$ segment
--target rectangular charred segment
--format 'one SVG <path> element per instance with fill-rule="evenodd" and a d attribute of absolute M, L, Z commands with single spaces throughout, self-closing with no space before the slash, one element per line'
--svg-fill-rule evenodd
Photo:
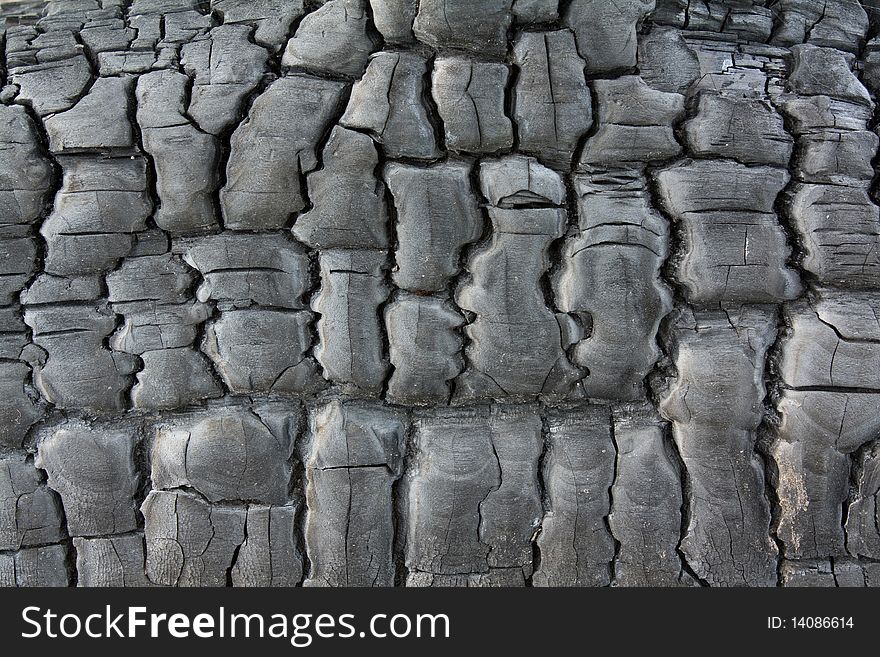
<path fill-rule="evenodd" d="M 330 0 L 305 16 L 300 22 L 293 37 L 288 40 L 282 61 L 285 66 L 309 69 L 318 73 L 357 78 L 363 73 L 369 56 L 379 45 L 370 28 L 370 19 L 367 0 Z"/>
<path fill-rule="evenodd" d="M 254 101 L 246 121 L 240 124 L 231 137 L 231 149 L 226 171 L 226 185 L 220 190 L 220 200 L 225 228 L 247 230 L 285 229 L 293 216 L 305 208 L 307 202 L 303 195 L 301 176 L 317 167 L 316 147 L 333 116 L 345 88 L 344 83 L 302 75 L 294 75 L 277 79 Z"/>
<path fill-rule="evenodd" d="M 147 497 L 142 507 L 145 523 L 146 559 L 146 575 L 154 585 L 185 587 L 252 586 L 293 586 L 301 580 L 302 564 L 294 536 L 297 505 L 291 502 L 283 506 L 209 504 L 202 497 L 186 492 L 153 491 Z"/>
<path fill-rule="evenodd" d="M 226 24 L 224 20 L 224 24 L 214 26 L 206 35 L 194 39 L 180 48 L 180 62 L 186 74 L 192 77 L 192 84 L 186 110 L 186 114 L 198 130 L 214 135 L 221 135 L 236 123 L 244 99 L 255 90 L 263 76 L 269 54 L 266 48 L 254 43 L 251 37 L 254 31 L 249 25 Z"/>
<path fill-rule="evenodd" d="M 880 241 L 880 208 L 871 200 L 866 183 L 862 188 L 830 185 L 796 184 L 787 192 L 789 211 L 804 245 L 803 267 L 822 283 L 847 288 L 876 288 L 880 283 L 880 258 L 877 254 Z"/>
<path fill-rule="evenodd" d="M 140 476 L 136 468 L 134 453 L 137 441 L 133 432 L 122 430 L 100 430 L 86 426 L 72 426 L 54 432 L 39 443 L 35 465 L 48 473 L 47 486 L 57 492 L 63 504 L 67 530 L 73 536 L 94 536 L 125 533 L 137 529 L 138 524 L 136 499 L 140 486 Z"/>
<path fill-rule="evenodd" d="M 592 126 L 592 99 L 584 75 L 584 62 L 578 53 L 574 35 L 569 29 L 549 32 L 522 32 L 513 48 L 513 56 L 517 71 L 512 117 L 517 127 L 519 150 L 534 155 L 545 165 L 566 171 L 571 168 L 573 155 L 579 142 Z"/>
<path fill-rule="evenodd" d="M 785 129 L 783 118 L 769 102 L 759 99 L 724 95 L 703 90 L 699 95 L 696 114 L 684 124 L 683 129 L 689 152 L 698 156 L 727 157 L 745 164 L 760 164 L 787 168 L 792 154 L 794 139 Z"/>
<path fill-rule="evenodd" d="M 300 502 L 298 493 L 291 492 L 292 457 L 302 412 L 297 404 L 279 403 L 260 403 L 252 409 L 224 408 L 180 416 L 156 428 L 150 455 L 152 488 L 141 508 L 145 523 L 146 575 L 153 584 L 175 586 L 294 586 L 302 579 L 302 558 L 294 536 Z"/>
<path fill-rule="evenodd" d="M 648 86 L 640 76 L 624 76 L 613 80 L 594 80 L 593 87 L 597 101 L 596 123 L 598 128 L 587 140 L 581 153 L 578 168 L 584 170 L 594 167 L 622 165 L 640 168 L 653 161 L 663 161 L 677 156 L 682 149 L 675 136 L 673 127 L 684 114 L 684 95 L 656 90 Z"/>
<path fill-rule="evenodd" d="M 49 545 L 39 547 L 25 548 L 13 553 L 0 553 L 0 587 L 66 587 L 70 585 L 71 577 L 67 564 L 68 556 L 66 545 Z"/>
<path fill-rule="evenodd" d="M 59 52 L 53 56 L 40 47 L 31 47 L 30 43 L 37 35 L 11 43 L 7 50 L 16 50 L 23 45 L 16 57 L 9 58 L 7 75 L 9 80 L 18 87 L 17 102 L 31 106 L 36 114 L 42 117 L 69 110 L 83 94 L 92 80 L 90 64 L 83 51 L 83 46 L 76 43 L 71 32 L 67 32 L 72 42 L 63 54 Z M 41 61 L 41 55 L 50 55 Z M 47 79 L 53 81 L 47 85 Z"/>
<path fill-rule="evenodd" d="M 292 470 L 290 461 L 296 438 L 300 411 L 297 405 L 270 406 L 252 410 L 227 409 L 186 416 L 157 428 L 151 451 L 151 476 L 153 488 L 163 490 L 192 489 L 211 503 L 241 500 L 281 506 L 287 500 Z"/>
<path fill-rule="evenodd" d="M 533 585 L 550 587 L 595 586 L 608 586 L 612 579 L 612 565 L 615 555 L 615 540 L 606 522 L 611 510 L 610 489 L 614 480 L 616 451 L 612 435 L 610 409 L 596 406 L 552 413 L 548 419 L 547 453 L 544 457 L 541 477 L 548 499 L 537 540 L 540 563 L 533 577 Z"/>
<path fill-rule="evenodd" d="M 3 239 L 0 231 L 0 311 L 8 316 L 0 325 L 0 333 L 15 332 L 10 330 L 13 313 L 17 314 L 17 303 L 20 293 L 37 269 L 38 244 L 36 239 L 29 237 L 14 237 L 10 239 Z"/>
<path fill-rule="evenodd" d="M 253 35 L 254 41 L 272 51 L 277 51 L 285 44 L 292 23 L 304 13 L 303 0 L 211 0 L 211 9 L 221 14 L 224 24 L 239 24 L 256 26 Z"/>
<path fill-rule="evenodd" d="M 786 558 L 825 558 L 847 555 L 844 520 L 850 512 L 846 530 L 865 521 L 860 516 L 862 491 L 851 492 L 852 455 L 864 445 L 875 439 L 880 431 L 880 422 L 876 415 L 880 394 L 838 391 L 785 390 L 777 406 L 781 421 L 770 453 L 775 470 L 773 480 L 779 505 L 776 533 L 783 545 Z"/>
<path fill-rule="evenodd" d="M 565 233 L 566 213 L 560 205 L 564 199 L 560 175 L 531 159 L 520 156 L 509 156 L 499 160 L 489 160 L 480 167 L 481 188 L 495 204 L 487 208 L 492 227 L 491 239 L 471 251 L 466 268 L 469 274 L 456 289 L 455 300 L 459 307 L 472 314 L 472 320 L 462 329 L 470 342 L 465 351 L 469 366 L 456 382 L 455 397 L 457 401 L 488 399 L 529 399 L 541 395 L 557 398 L 565 397 L 582 374 L 569 360 L 565 350 L 577 339 L 578 330 L 572 318 L 549 307 L 543 281 L 551 265 L 549 255 L 551 244 Z"/>
<path fill-rule="evenodd" d="M 845 0 L 838 0 L 818 5 L 807 0 L 783 0 L 774 8 L 778 24 L 774 31 L 771 42 L 780 45 L 792 45 L 806 42 L 821 46 L 826 46 L 857 53 L 869 27 L 868 16 L 864 8 L 871 5 Z"/>
<path fill-rule="evenodd" d="M 590 328 L 584 337 L 574 344 L 570 351 L 572 362 L 589 372 L 579 383 L 587 397 L 622 400 L 641 399 L 645 393 L 644 380 L 660 356 L 657 335 L 661 320 L 672 310 L 672 293 L 659 275 L 667 254 L 668 228 L 666 220 L 651 205 L 645 179 L 639 173 L 616 173 L 574 176 L 574 184 L 578 197 L 579 229 L 566 238 L 561 266 L 554 277 L 554 288 L 559 308 Z"/>
<path fill-rule="evenodd" d="M 542 451 L 542 423 L 536 407 L 500 407 L 491 409 L 478 407 L 473 409 L 447 410 L 416 419 L 414 430 L 414 456 L 405 481 L 407 583 L 412 586 L 470 584 L 523 585 L 534 569 L 532 541 L 540 523 L 542 508 L 538 479 L 538 461 Z"/>
<path fill-rule="evenodd" d="M 397 215 L 395 224 L 397 241 L 392 279 L 398 287 L 415 292 L 437 292 L 445 290 L 451 278 L 458 273 L 461 250 L 467 245 L 479 239 L 483 229 L 483 218 L 471 182 L 471 164 L 467 162 L 449 162 L 426 167 L 396 163 L 389 163 L 384 170 L 385 181 L 393 197 Z"/>
<path fill-rule="evenodd" d="M 298 240 L 315 249 L 360 248 L 386 249 L 389 245 L 389 228 L 385 189 L 376 172 L 379 166 L 379 158 L 376 147 L 370 136 L 337 125 L 332 130 L 323 151 L 322 166 L 307 177 L 308 192 L 312 207 L 297 218 L 292 231 Z"/>
<path fill-rule="evenodd" d="M 147 161 L 141 157 L 111 157 L 76 155 L 57 158 L 63 170 L 62 186 L 55 198 L 54 208 L 39 230 L 47 245 L 44 266 L 44 272 L 64 276 L 99 273 L 111 270 L 121 258 L 129 254 L 134 243 L 133 233 L 145 230 L 153 205 L 147 194 Z"/>
<path fill-rule="evenodd" d="M 617 456 L 614 482 L 611 491 L 611 506 L 608 525 L 619 546 L 614 565 L 615 583 L 620 586 L 690 586 L 698 584 L 685 570 L 678 552 L 683 495 L 681 470 L 675 448 L 666 440 L 667 426 L 653 411 L 642 408 L 626 408 L 615 413 L 613 428 Z"/>
<path fill-rule="evenodd" d="M 637 47 L 637 30 L 647 14 L 655 8 L 655 0 L 616 0 L 610 3 L 603 0 L 575 0 L 569 2 L 563 20 L 576 34 L 578 50 L 586 61 L 587 71 L 591 74 L 608 74 L 632 68 L 636 65 Z"/>
<path fill-rule="evenodd" d="M 823 288 L 813 299 L 793 302 L 785 306 L 785 318 L 788 329 L 781 342 L 781 352 L 779 360 L 780 374 L 785 385 L 792 388 L 842 388 L 854 390 L 880 390 L 880 299 L 872 292 L 842 292 Z"/>
<path fill-rule="evenodd" d="M 28 458 L 21 454 L 12 454 L 0 459 L 0 551 L 13 551 L 28 547 L 59 542 L 66 537 L 61 504 L 56 492 L 47 487 L 42 474 Z"/>
<path fill-rule="evenodd" d="M 126 406 L 125 398 L 132 383 L 136 365 L 135 357 L 114 352 L 104 347 L 105 341 L 114 332 L 117 322 L 116 316 L 102 304 L 27 306 L 24 315 L 25 322 L 32 328 L 34 347 L 29 347 L 27 358 L 32 366 L 34 385 L 45 399 L 60 408 L 82 408 L 111 413 L 123 410 Z"/>
<path fill-rule="evenodd" d="M 874 293 L 858 292 L 843 293 L 824 288 L 813 298 L 786 306 L 787 332 L 780 345 L 779 369 L 784 387 L 776 404 L 780 420 L 770 451 L 775 470 L 774 483 L 779 506 L 776 532 L 789 559 L 823 559 L 847 556 L 876 556 L 877 552 L 869 547 L 877 533 L 873 510 L 871 443 L 880 431 L 876 410 L 880 401 L 880 381 L 876 364 L 880 361 L 880 328 L 877 323 L 878 302 Z"/>
<path fill-rule="evenodd" d="M 218 228 L 218 210 L 215 206 L 214 195 L 219 185 L 220 143 L 215 136 L 204 132 L 191 122 L 186 105 L 190 81 L 188 76 L 177 71 L 163 70 L 140 76 L 136 87 L 137 119 L 141 131 L 144 150 L 149 154 L 156 169 L 156 192 L 161 202 L 154 218 L 158 226 L 174 233 L 199 233 Z"/>
<path fill-rule="evenodd" d="M 202 302 L 215 301 L 224 310 L 261 306 L 273 308 L 300 309 L 304 307 L 303 296 L 309 287 L 308 257 L 304 248 L 295 242 L 278 235 L 244 235 L 233 232 L 176 242 L 176 250 L 181 250 L 185 261 L 203 276 L 196 297 Z"/>
<path fill-rule="evenodd" d="M 145 576 L 145 544 L 143 532 L 137 532 L 118 536 L 91 538 L 74 537 L 73 544 L 76 555 L 77 587 L 147 587 L 155 585 Z"/>
<path fill-rule="evenodd" d="M 345 128 L 368 131 L 377 142 L 381 144 L 383 153 L 389 158 L 409 158 L 423 160 L 437 159 L 441 154 L 434 128 L 423 100 L 426 85 L 424 78 L 428 68 L 427 57 L 414 51 L 405 50 L 396 52 L 384 51 L 373 54 L 363 75 L 353 86 L 347 107 L 339 122 Z"/>
<path fill-rule="evenodd" d="M 304 586 L 392 586 L 395 582 L 395 563 L 393 553 L 396 529 L 393 487 L 402 474 L 406 423 L 403 414 L 375 405 L 333 402 L 315 410 L 310 418 L 311 434 L 306 461 L 306 493 L 305 544 L 311 568 Z"/>
<path fill-rule="evenodd" d="M 312 313 L 271 310 L 234 310 L 221 313 L 219 318 L 208 324 L 202 348 L 230 391 L 238 394 L 261 393 L 308 393 L 323 386 L 316 362 L 308 353 L 312 346 L 312 328 L 314 320 Z"/>
<path fill-rule="evenodd" d="M 456 48 L 480 52 L 484 51 L 489 54 L 498 56 L 503 55 L 507 47 L 507 30 L 511 22 L 511 10 L 514 0 L 475 0 L 464 3 L 452 3 L 445 0 L 425 0 L 419 2 L 419 8 L 413 23 L 413 32 L 420 41 L 435 48 Z"/>
<path fill-rule="evenodd" d="M 789 182 L 790 176 L 785 169 L 762 166 L 748 166 L 727 160 L 684 160 L 659 170 L 655 175 L 664 207 L 680 225 L 684 239 L 675 272 L 691 303 L 709 305 L 720 302 L 771 303 L 794 298 L 802 291 L 797 272 L 787 266 L 790 248 L 774 207 L 778 196 Z"/>
<path fill-rule="evenodd" d="M 758 428 L 763 418 L 764 366 L 767 350 L 776 338 L 775 314 L 770 307 L 742 306 L 739 311 L 683 312 L 672 330 L 672 358 L 677 372 L 660 404 L 660 413 L 672 423 L 672 433 L 685 469 L 688 484 L 687 505 L 687 529 L 680 546 L 691 568 L 701 580 L 715 586 L 775 586 L 777 549 L 770 535 L 770 510 L 764 487 L 764 468 L 755 448 Z"/>
<path fill-rule="evenodd" d="M 104 151 L 133 149 L 134 135 L 129 117 L 134 79 L 129 77 L 97 78 L 87 92 L 71 109 L 53 115 L 43 120 L 49 139 L 49 150 L 55 154 L 68 154 L 80 151 Z"/>
<path fill-rule="evenodd" d="M 388 256 L 382 251 L 352 250 L 331 250 L 321 252 L 319 258 L 321 281 L 321 288 L 312 301 L 312 308 L 321 316 L 316 325 L 319 343 L 315 350 L 315 357 L 322 367 L 324 377 L 347 391 L 376 396 L 382 391 L 388 365 L 384 351 L 384 343 L 378 310 L 390 293 L 383 271 Z"/>
<path fill-rule="evenodd" d="M 394 369 L 388 382 L 387 397 L 391 402 L 415 406 L 423 406 L 446 403 L 449 399 L 452 391 L 451 383 L 464 369 L 463 340 L 459 330 L 466 320 L 459 310 L 447 299 L 420 296 L 403 292 L 399 294 L 385 307 L 385 322 L 389 343 L 389 360 Z"/>
<path fill-rule="evenodd" d="M 194 346 L 199 326 L 208 316 L 207 306 L 190 298 L 196 274 L 178 255 L 166 254 L 126 258 L 118 268 L 106 276 L 109 300 L 114 310 L 124 317 L 124 323 L 111 337 L 111 346 L 120 352 L 138 356 L 142 366 L 136 374 L 137 382 L 131 389 L 132 405 L 138 409 L 172 409 L 204 399 L 221 396 L 223 390 L 215 378 L 205 355 Z"/>
<path fill-rule="evenodd" d="M 447 148 L 456 152 L 489 153 L 513 147 L 513 131 L 511 121 L 505 114 L 505 89 L 509 75 L 507 65 L 499 63 L 472 61 L 463 57 L 439 57 L 435 60 L 432 75 L 432 95 L 443 123 Z"/>
<path fill-rule="evenodd" d="M 312 348 L 313 314 L 304 310 L 306 303 L 303 298 L 310 285 L 309 260 L 306 251 L 294 241 L 278 235 L 245 235 L 232 232 L 177 242 L 175 249 L 182 251 L 184 260 L 201 274 L 202 279 L 196 291 L 198 302 L 212 303 L 220 314 L 206 324 L 202 348 L 230 392 L 243 394 L 264 392 L 301 393 L 320 387 L 321 381 L 314 359 L 306 353 Z"/>

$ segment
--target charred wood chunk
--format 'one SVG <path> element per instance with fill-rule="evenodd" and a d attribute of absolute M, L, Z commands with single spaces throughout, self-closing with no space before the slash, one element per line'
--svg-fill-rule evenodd
<path fill-rule="evenodd" d="M 303 0 L 211 0 L 211 9 L 222 14 L 223 24 L 233 24 L 256 25 L 253 36 L 256 42 L 273 51 L 279 50 L 286 42 L 292 23 L 304 13 Z"/>
<path fill-rule="evenodd" d="M 576 34 L 578 50 L 586 61 L 588 72 L 592 74 L 609 73 L 633 68 L 636 64 L 637 46 L 637 30 L 644 18 L 655 6 L 655 0 L 616 0 L 610 3 L 603 0 L 574 0 L 569 3 L 564 19 L 566 23 Z"/>
<path fill-rule="evenodd" d="M 457 290 L 456 299 L 459 306 L 476 317 L 463 329 L 471 342 L 465 350 L 471 367 L 456 383 L 456 394 L 464 398 L 530 397 L 543 394 L 565 396 L 581 374 L 568 360 L 565 350 L 574 340 L 575 331 L 569 316 L 559 317 L 547 306 L 540 280 L 550 266 L 548 252 L 551 242 L 561 236 L 564 225 L 564 210 L 555 208 L 502 209 L 490 207 L 489 213 L 493 226 L 491 242 L 472 254 L 467 268 L 472 276 Z"/>
<path fill-rule="evenodd" d="M 682 492 L 681 471 L 672 447 L 665 439 L 665 425 L 653 413 L 638 409 L 632 412 L 626 411 L 614 418 L 614 440 L 617 451 L 616 476 L 611 491 L 611 510 L 608 520 L 611 531 L 620 545 L 614 568 L 616 584 L 622 586 L 675 586 L 696 584 L 684 571 L 677 550 L 680 539 Z"/>
<path fill-rule="evenodd" d="M 227 574 L 235 565 L 235 560 L 245 539 L 247 506 L 210 505 L 200 497 L 187 492 L 151 491 L 140 508 L 145 520 L 146 560 L 146 575 L 152 583 L 165 586 L 198 587 L 218 587 L 227 585 Z"/>
<path fill-rule="evenodd" d="M 674 135 L 673 126 L 684 114 L 684 97 L 676 93 L 669 93 L 652 89 L 638 76 L 625 76 L 612 80 L 595 80 L 593 84 L 598 101 L 596 119 L 599 128 L 587 141 L 581 155 L 579 167 L 619 165 L 630 166 L 640 166 L 647 162 L 664 160 L 677 156 L 682 150 Z"/>
<path fill-rule="evenodd" d="M 746 164 L 765 164 L 787 168 L 793 148 L 793 138 L 786 132 L 782 118 L 769 103 L 759 100 L 723 95 L 704 91 L 699 94 L 699 103 L 696 115 L 683 126 L 690 152 L 699 156 L 727 157 Z"/>
<path fill-rule="evenodd" d="M 571 411 L 557 411 L 550 415 L 547 453 L 544 458 L 542 478 L 547 492 L 547 507 L 537 539 L 541 557 L 540 566 L 534 574 L 533 583 L 539 586 L 607 586 L 611 581 L 611 566 L 615 553 L 615 541 L 606 524 L 611 508 L 610 489 L 614 479 L 616 454 L 611 432 L 611 418 L 608 409 L 590 406 Z"/>
<path fill-rule="evenodd" d="M 511 7 L 514 0 L 472 0 L 468 2 L 451 2 L 447 0 L 421 0 L 413 27 L 414 35 L 424 43 L 435 48 L 459 48 L 497 55 L 504 55 L 507 44 L 507 31 L 511 21 Z"/>
<path fill-rule="evenodd" d="M 511 155 L 496 159 L 483 159 L 480 164 L 480 184 L 482 193 L 493 207 L 510 208 L 534 206 L 558 207 L 564 205 L 566 200 L 566 190 L 562 177 L 557 173 L 539 163 L 535 158 L 518 155 Z"/>
<path fill-rule="evenodd" d="M 819 282 L 849 288 L 876 288 L 880 281 L 880 208 L 873 203 L 866 188 L 834 185 L 794 184 L 786 192 L 790 215 L 804 246 L 803 268 L 816 276 Z"/>
<path fill-rule="evenodd" d="M 97 273 L 112 269 L 120 258 L 125 257 L 132 250 L 134 232 L 144 230 L 152 209 L 152 203 L 147 194 L 147 163 L 143 157 L 106 158 L 94 156 L 66 156 L 59 159 L 63 172 L 62 186 L 55 198 L 53 210 L 39 230 L 47 243 L 44 270 L 48 273 L 65 276 Z"/>
<path fill-rule="evenodd" d="M 73 544 L 76 554 L 77 586 L 84 587 L 148 587 L 153 585 L 144 573 L 145 553 L 144 535 L 140 532 L 130 534 L 97 538 L 74 537 Z"/>
<path fill-rule="evenodd" d="M 74 304 L 58 306 L 38 306 L 25 309 L 25 321 L 33 330 L 33 339 L 36 349 L 31 349 L 26 357 L 33 368 L 34 385 L 47 400 L 59 408 L 82 408 L 111 413 L 125 409 L 125 396 L 131 384 L 137 360 L 132 356 L 111 351 L 104 346 L 106 338 L 113 333 L 117 322 L 116 315 L 99 306 Z"/>
<path fill-rule="evenodd" d="M 791 46 L 806 42 L 812 44 L 851 52 L 858 53 L 869 26 L 868 15 L 859 0 L 828 0 L 820 4 L 807 0 L 780 0 L 773 9 L 778 21 L 771 43 L 783 46 Z"/>
<path fill-rule="evenodd" d="M 870 94 L 852 72 L 844 54 L 835 49 L 818 47 L 811 45 L 797 45 L 791 48 L 794 56 L 793 67 L 787 83 L 794 93 L 807 96 L 817 96 L 822 95 L 857 104 L 872 105 Z"/>
<path fill-rule="evenodd" d="M 215 135 L 220 135 L 237 121 L 242 102 L 257 86 L 264 73 L 268 55 L 266 49 L 250 41 L 252 29 L 245 25 L 223 24 L 212 29 L 206 38 L 195 40 L 181 48 L 181 63 L 184 69 L 193 79 L 187 112 L 194 124 L 206 132 Z"/>
<path fill-rule="evenodd" d="M 363 76 L 354 84 L 346 110 L 339 122 L 343 127 L 368 131 L 381 145 L 386 156 L 393 158 L 436 159 L 441 153 L 438 147 L 434 128 L 422 98 L 426 91 L 425 76 L 427 69 L 427 59 L 422 55 L 412 51 L 383 51 L 373 55 Z"/>
<path fill-rule="evenodd" d="M 667 255 L 668 228 L 662 216 L 651 207 L 642 177 L 583 177 L 575 177 L 575 187 L 579 197 L 580 230 L 566 240 L 562 256 L 562 266 L 555 277 L 554 286 L 560 309 L 576 318 L 587 328 L 585 336 L 573 346 L 570 352 L 573 363 L 587 369 L 589 373 L 580 383 L 587 397 L 629 400 L 640 398 L 644 395 L 643 381 L 660 356 L 657 338 L 660 323 L 672 308 L 671 292 L 660 277 L 660 269 Z"/>
<path fill-rule="evenodd" d="M 11 454 L 0 460 L 0 551 L 14 551 L 25 547 L 60 542 L 66 535 L 62 515 L 61 503 L 55 492 L 46 486 L 44 478 L 34 465 L 23 455 Z"/>
<path fill-rule="evenodd" d="M 75 105 L 92 80 L 89 61 L 79 48 L 71 57 L 27 65 L 11 67 L 8 72 L 9 80 L 20 89 L 16 101 L 31 106 L 40 117 L 66 111 Z"/>
<path fill-rule="evenodd" d="M 384 39 L 385 43 L 390 44 L 410 45 L 414 42 L 413 23 L 418 11 L 418 3 L 411 0 L 370 0 L 373 23 Z"/>
<path fill-rule="evenodd" d="M 14 553 L 6 553 L 0 554 L 0 587 L 66 587 L 70 585 L 70 574 L 67 563 L 67 550 L 65 546 L 56 544 L 22 549 Z"/>
<path fill-rule="evenodd" d="M 388 365 L 384 352 L 382 330 L 379 318 L 379 307 L 387 298 L 390 291 L 382 276 L 387 254 L 380 251 L 351 251 L 333 250 L 320 253 L 321 288 L 311 307 L 320 315 L 317 325 L 319 343 L 315 350 L 315 357 L 323 368 L 325 379 L 341 386 L 344 390 L 374 396 L 381 392 Z"/>
<path fill-rule="evenodd" d="M 291 503 L 282 506 L 248 505 L 245 528 L 246 536 L 240 547 L 229 577 L 233 586 L 240 587 L 293 587 L 302 580 L 302 556 L 296 541 L 295 532 L 298 505 Z"/>
<path fill-rule="evenodd" d="M 385 188 L 376 173 L 379 162 L 375 145 L 369 136 L 336 125 L 332 131 L 323 151 L 323 167 L 308 176 L 308 189 L 313 208 L 298 217 L 292 231 L 298 240 L 315 249 L 352 248 L 366 248 L 385 249 L 389 244 L 388 218 L 385 197 Z"/>
<path fill-rule="evenodd" d="M 208 413 L 201 417 L 180 420 L 161 427 L 157 430 L 152 450 L 152 481 L 154 489 L 171 489 L 192 488 L 211 503 L 240 500 L 282 505 L 287 501 L 292 468 L 289 460 L 293 450 L 298 409 L 294 408 L 294 412 L 276 415 L 276 426 L 271 428 L 258 411 L 236 411 L 232 409 Z"/>
<path fill-rule="evenodd" d="M 848 551 L 855 556 L 862 556 L 877 560 L 880 553 L 880 502 L 880 445 L 875 441 L 862 450 L 856 463 L 857 480 L 857 493 L 850 502 L 847 513 L 846 530 Z"/>
<path fill-rule="evenodd" d="M 218 227 L 213 194 L 219 185 L 218 169 L 220 144 L 216 137 L 202 131 L 190 121 L 185 102 L 188 95 L 189 78 L 180 72 L 167 70 L 150 73 L 139 77 L 136 92 L 138 105 L 137 116 L 145 151 L 152 156 L 156 175 L 156 190 L 161 202 L 155 216 L 157 226 L 174 233 L 202 232 Z"/>
<path fill-rule="evenodd" d="M 776 439 L 769 450 L 776 470 L 773 479 L 779 506 L 776 531 L 787 558 L 823 558 L 845 556 L 847 548 L 843 522 L 847 500 L 850 495 L 851 455 L 879 434 L 880 422 L 875 415 L 880 394 L 838 392 L 786 390 L 778 403 L 778 411 L 781 417 Z M 853 526 L 865 520 L 859 516 L 859 502 L 855 501 L 850 509 Z M 854 541 L 859 541 L 854 535 L 849 536 Z"/>
<path fill-rule="evenodd" d="M 133 132 L 129 117 L 133 86 L 133 78 L 98 78 L 87 94 L 70 109 L 46 118 L 44 124 L 49 137 L 49 148 L 54 153 L 68 153 L 91 150 L 129 149 L 133 147 Z"/>
<path fill-rule="evenodd" d="M 305 586 L 393 586 L 395 577 L 393 550 L 395 527 L 392 487 L 402 474 L 405 426 L 402 414 L 373 405 L 332 402 L 313 412 L 311 419 L 311 442 L 306 459 L 306 488 L 307 508 L 305 530 L 306 548 L 312 568 Z"/>
<path fill-rule="evenodd" d="M 230 229 L 261 230 L 286 228 L 293 215 L 306 207 L 300 176 L 318 167 L 316 147 L 334 115 L 345 85 L 340 82 L 302 75 L 294 75 L 277 79 L 253 102 L 247 119 L 232 134 L 226 174 L 227 182 L 219 194 L 225 227 Z"/>
<path fill-rule="evenodd" d="M 202 280 L 196 292 L 197 299 L 202 302 L 214 301 L 222 310 L 247 308 L 255 306 L 271 308 L 302 309 L 305 304 L 302 298 L 309 286 L 308 257 L 304 249 L 293 241 L 277 235 L 259 235 L 225 233 L 186 241 L 179 241 L 184 261 L 201 274 Z"/>
<path fill-rule="evenodd" d="M 416 292 L 436 292 L 446 289 L 450 279 L 458 273 L 460 251 L 468 244 L 476 241 L 482 233 L 483 218 L 470 182 L 471 166 L 463 161 L 423 167 L 394 163 L 386 165 L 384 175 L 397 211 L 395 265 L 392 278 L 397 287 Z"/>
<path fill-rule="evenodd" d="M 444 126 L 446 147 L 457 152 L 486 153 L 511 148 L 513 144 L 513 133 L 511 121 L 505 114 L 505 89 L 509 74 L 507 66 L 499 63 L 477 62 L 463 57 L 449 56 L 435 59 L 432 77 L 432 94 Z"/>
<path fill-rule="evenodd" d="M 129 532 L 137 528 L 135 496 L 141 483 L 134 459 L 136 439 L 131 431 L 103 430 L 84 427 L 61 428 L 39 443 L 35 466 L 48 472 L 48 486 L 60 495 L 65 511 L 67 528 L 72 536 L 94 536 Z"/>
<path fill-rule="evenodd" d="M 385 321 L 389 342 L 389 358 L 394 369 L 388 384 L 387 397 L 396 403 L 419 406 L 444 403 L 449 399 L 451 391 L 450 383 L 464 368 L 462 339 L 459 330 L 466 320 L 451 302 L 445 299 L 401 293 L 385 308 Z"/>
<path fill-rule="evenodd" d="M 282 62 L 286 66 L 307 68 L 322 73 L 327 73 L 357 78 L 362 74 L 371 53 L 379 47 L 369 27 L 368 0 L 330 0 L 321 7 L 305 16 L 299 24 L 295 35 L 288 41 Z"/>
<path fill-rule="evenodd" d="M 823 289 L 817 299 L 811 302 L 801 301 L 786 305 L 786 322 L 790 328 L 783 339 L 779 368 L 781 378 L 786 385 L 795 388 L 817 387 L 880 390 L 880 328 L 876 319 L 880 311 L 880 300 L 871 292 L 842 292 Z"/>
<path fill-rule="evenodd" d="M 549 166 L 563 170 L 570 169 L 573 154 L 581 138 L 592 126 L 592 101 L 584 73 L 584 62 L 579 56 L 573 33 L 567 29 L 550 32 L 522 32 L 513 49 L 513 58 L 518 70 L 514 95 L 513 116 L 518 132 L 520 149 L 526 153 L 533 154 Z"/>
<path fill-rule="evenodd" d="M 490 411 L 485 408 L 450 410 L 417 420 L 415 435 L 415 461 L 407 480 L 407 521 L 406 564 L 409 571 L 408 585 L 433 585 L 435 576 L 461 582 L 473 576 L 489 576 L 496 569 L 518 570 L 521 583 L 533 570 L 531 541 L 540 521 L 542 508 L 538 487 L 538 460 L 542 450 L 541 420 L 533 407 L 501 408 Z M 509 577 L 495 580 L 498 585 L 511 584 Z"/>
<path fill-rule="evenodd" d="M 686 160 L 661 170 L 656 175 L 665 208 L 682 226 L 684 233 L 684 254 L 675 269 L 691 303 L 708 304 L 720 302 L 749 302 L 766 303 L 795 298 L 802 289 L 795 271 L 786 266 L 791 251 L 774 208 L 778 196 L 789 181 L 789 174 L 783 169 L 772 167 L 750 167 L 727 160 Z"/>
<path fill-rule="evenodd" d="M 305 311 L 296 312 L 273 310 L 234 310 L 221 313 L 220 318 L 208 323 L 203 349 L 231 392 L 243 394 L 264 392 L 293 393 L 307 392 L 321 386 L 321 379 L 314 359 L 307 354 L 312 345 L 313 314 Z"/>
<path fill-rule="evenodd" d="M 743 306 L 739 312 L 721 311 L 682 315 L 673 333 L 673 358 L 678 374 L 660 404 L 660 412 L 672 422 L 673 436 L 690 482 L 688 498 L 688 526 L 680 547 L 694 572 L 708 584 L 718 586 L 775 586 L 777 549 L 770 537 L 770 509 L 765 493 L 763 465 L 755 450 L 757 429 L 761 421 L 765 393 L 763 368 L 767 350 L 776 337 L 775 317 L 769 307 Z"/>

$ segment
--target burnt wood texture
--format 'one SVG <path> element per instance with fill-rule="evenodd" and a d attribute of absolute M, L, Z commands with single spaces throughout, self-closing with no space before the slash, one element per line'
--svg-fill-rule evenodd
<path fill-rule="evenodd" d="M 0 586 L 880 586 L 880 207 L 876 190 L 876 95 L 880 89 L 880 8 L 853 0 L 52 0 L 0 3 L 3 28 L 0 92 Z"/>

